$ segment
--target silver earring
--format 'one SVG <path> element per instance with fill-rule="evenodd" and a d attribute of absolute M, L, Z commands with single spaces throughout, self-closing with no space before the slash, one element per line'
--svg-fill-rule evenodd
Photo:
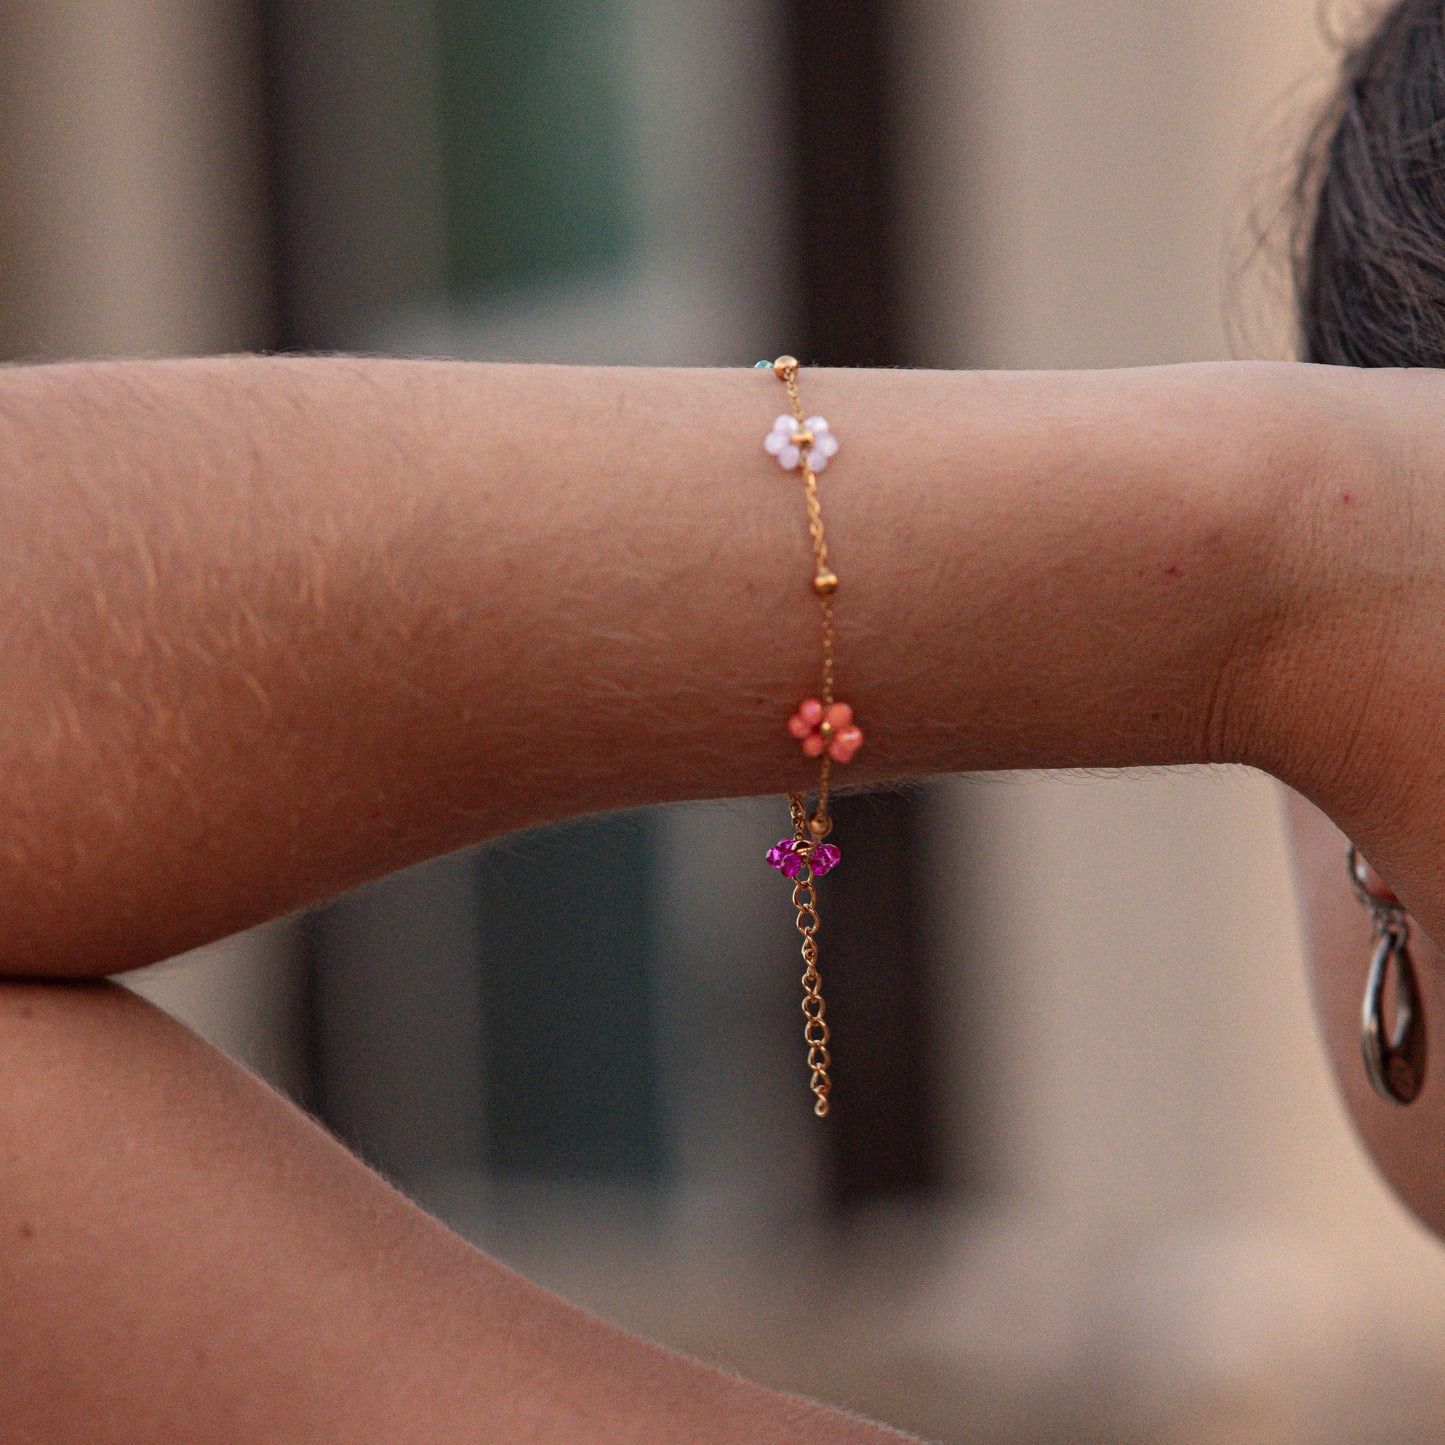
<path fill-rule="evenodd" d="M 1424 1010 L 1417 978 L 1408 949 L 1409 922 L 1406 910 L 1397 897 L 1376 880 L 1356 848 L 1351 846 L 1348 853 L 1349 876 L 1357 899 L 1371 912 L 1376 942 L 1363 1000 L 1361 1019 L 1361 1045 L 1367 1077 L 1378 1095 L 1392 1103 L 1406 1106 L 1417 1098 L 1423 1085 L 1428 1051 Z M 1394 979 L 1394 1026 L 1387 1031 L 1384 1016 L 1384 997 L 1387 980 Z"/>

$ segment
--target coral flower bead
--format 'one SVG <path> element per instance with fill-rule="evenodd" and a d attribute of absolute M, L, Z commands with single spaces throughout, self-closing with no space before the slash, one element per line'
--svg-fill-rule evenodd
<path fill-rule="evenodd" d="M 826 707 L 819 699 L 809 698 L 804 701 L 788 722 L 789 733 L 800 742 L 804 755 L 810 758 L 819 758 L 826 752 L 833 761 L 844 764 L 851 760 L 863 743 L 863 733 L 853 722 L 853 710 L 848 703 L 836 702 Z"/>

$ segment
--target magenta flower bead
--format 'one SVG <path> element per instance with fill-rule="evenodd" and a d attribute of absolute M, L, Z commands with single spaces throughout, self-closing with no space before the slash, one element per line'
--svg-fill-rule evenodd
<path fill-rule="evenodd" d="M 797 877 L 804 867 L 804 860 L 799 851 L 797 839 L 785 838 L 767 852 L 767 862 L 789 879 Z M 825 843 L 814 846 L 811 863 L 814 877 L 821 877 L 833 869 L 841 861 L 841 852 L 835 845 Z"/>

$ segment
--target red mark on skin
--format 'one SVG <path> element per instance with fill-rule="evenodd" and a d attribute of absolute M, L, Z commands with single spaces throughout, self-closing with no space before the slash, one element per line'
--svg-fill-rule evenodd
<path fill-rule="evenodd" d="M 1352 492 L 1345 491 L 1341 496 L 1342 503 L 1347 506 L 1351 504 L 1353 500 Z"/>
<path fill-rule="evenodd" d="M 1177 577 L 1181 575 L 1181 568 L 1176 564 L 1172 564 L 1161 569 L 1165 576 Z"/>
<path fill-rule="evenodd" d="M 26 1241 L 34 1239 L 35 1231 L 31 1224 L 27 1222 L 20 1223 L 17 1233 L 20 1239 Z"/>

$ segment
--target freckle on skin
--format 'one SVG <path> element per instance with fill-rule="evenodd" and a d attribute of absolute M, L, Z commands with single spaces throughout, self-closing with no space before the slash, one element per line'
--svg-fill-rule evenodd
<path fill-rule="evenodd" d="M 19 1238 L 24 1241 L 29 1241 L 34 1239 L 35 1235 L 34 1227 L 28 1222 L 22 1222 L 19 1226 L 17 1232 Z"/>

